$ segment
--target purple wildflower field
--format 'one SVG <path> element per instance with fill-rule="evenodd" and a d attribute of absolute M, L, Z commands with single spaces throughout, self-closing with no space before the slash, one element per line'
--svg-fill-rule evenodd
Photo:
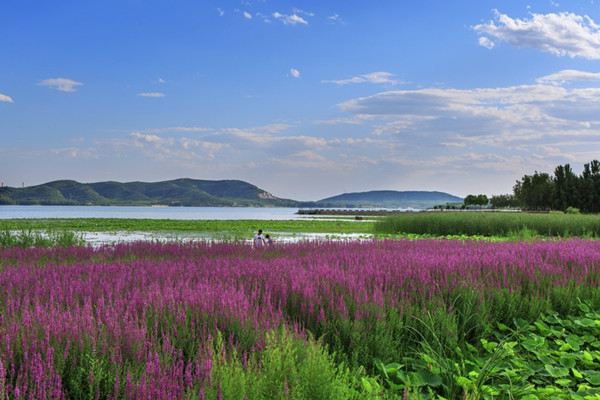
<path fill-rule="evenodd" d="M 243 360 L 264 349 L 267 334 L 284 326 L 295 338 L 320 337 L 343 357 L 367 363 L 362 355 L 377 355 L 378 348 L 361 347 L 365 351 L 353 358 L 352 350 L 360 347 L 350 332 L 373 335 L 377 326 L 399 326 L 402 316 L 437 305 L 452 315 L 451 295 L 465 289 L 475 294 L 475 303 L 485 304 L 491 292 L 550 301 L 559 289 L 579 294 L 600 285 L 600 242 L 579 240 L 507 243 L 439 240 L 354 242 L 310 242 L 278 246 L 260 251 L 235 243 L 204 243 L 180 244 L 137 243 L 100 247 L 0 249 L 0 398 L 46 399 L 74 398 L 85 392 L 93 398 L 211 398 L 210 392 L 222 397 L 214 370 L 216 337 L 222 337 L 225 343 L 222 350 Z"/>

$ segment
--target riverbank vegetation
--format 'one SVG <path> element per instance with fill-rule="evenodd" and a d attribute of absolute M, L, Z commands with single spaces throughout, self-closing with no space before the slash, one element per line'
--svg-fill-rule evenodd
<path fill-rule="evenodd" d="M 379 234 L 421 234 L 437 236 L 452 235 L 513 237 L 517 239 L 531 237 L 600 237 L 600 215 L 552 213 L 496 212 L 423 212 L 419 213 L 405 213 L 375 221 L 374 231 Z"/>
<path fill-rule="evenodd" d="M 74 218 L 72 219 L 14 219 L 0 220 L 0 230 L 42 230 L 46 229 L 95 232 L 133 231 L 156 232 L 219 232 L 228 234 L 234 237 L 247 237 L 260 229 L 271 232 L 304 233 L 372 233 L 373 229 L 373 221 L 367 220 L 362 221 L 329 219 L 325 220 L 308 219 L 304 220 L 182 220 L 160 219 L 131 219 L 109 218 Z"/>

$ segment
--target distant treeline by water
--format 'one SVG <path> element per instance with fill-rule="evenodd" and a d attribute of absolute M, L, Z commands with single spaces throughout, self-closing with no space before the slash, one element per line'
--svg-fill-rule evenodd
<path fill-rule="evenodd" d="M 514 185 L 512 194 L 493 196 L 490 201 L 493 207 L 497 208 L 508 207 L 520 207 L 527 210 L 555 210 L 573 212 L 600 213 L 600 161 L 594 160 L 585 164 L 581 174 L 576 175 L 569 164 L 557 166 L 552 175 L 548 173 L 535 171 L 532 175 L 525 175 Z"/>

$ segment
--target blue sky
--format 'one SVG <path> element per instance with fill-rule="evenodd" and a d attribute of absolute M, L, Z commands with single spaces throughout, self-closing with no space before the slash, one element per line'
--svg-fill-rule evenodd
<path fill-rule="evenodd" d="M 509 192 L 515 179 L 534 170 L 551 171 L 556 164 L 570 162 L 578 171 L 583 163 L 600 156 L 600 5 L 590 0 L 521 2 L 517 1 L 248 1 L 59 1 L 6 0 L 0 3 L 0 181 L 12 186 L 31 185 L 57 179 L 151 181 L 182 177 L 247 180 L 281 197 L 316 199 L 343 192 L 382 189 L 447 191 L 456 194 Z"/>

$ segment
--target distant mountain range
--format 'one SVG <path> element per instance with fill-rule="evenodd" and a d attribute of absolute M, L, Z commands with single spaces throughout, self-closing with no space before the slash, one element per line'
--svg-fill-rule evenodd
<path fill-rule="evenodd" d="M 199 180 L 186 178 L 159 182 L 129 182 L 125 183 L 115 182 L 80 183 L 72 180 L 61 180 L 24 188 L 0 187 L 0 205 L 122 205 L 145 206 L 152 205 L 175 206 L 223 206 L 240 207 L 244 206 L 267 207 L 333 207 L 426 208 L 449 202 L 461 202 L 461 198 L 442 192 L 404 191 L 377 191 L 343 194 L 313 202 L 304 202 L 279 198 L 249 183 L 238 180 Z"/>
<path fill-rule="evenodd" d="M 435 191 L 398 191 L 387 190 L 383 191 L 375 191 L 347 193 L 319 200 L 316 204 L 325 204 L 331 207 L 362 208 L 411 208 L 420 209 L 429 208 L 437 205 L 455 202 L 463 202 L 462 198 L 447 193 Z"/>
<path fill-rule="evenodd" d="M 80 205 L 148 205 L 185 206 L 250 206 L 297 207 L 299 202 L 279 198 L 247 182 L 236 180 L 222 180 L 218 181 L 187 179 L 179 179 L 170 181 L 154 182 L 131 182 L 123 183 L 115 182 L 81 183 L 69 180 L 54 181 L 40 185 L 22 188 L 0 187 L 0 204 Z"/>

